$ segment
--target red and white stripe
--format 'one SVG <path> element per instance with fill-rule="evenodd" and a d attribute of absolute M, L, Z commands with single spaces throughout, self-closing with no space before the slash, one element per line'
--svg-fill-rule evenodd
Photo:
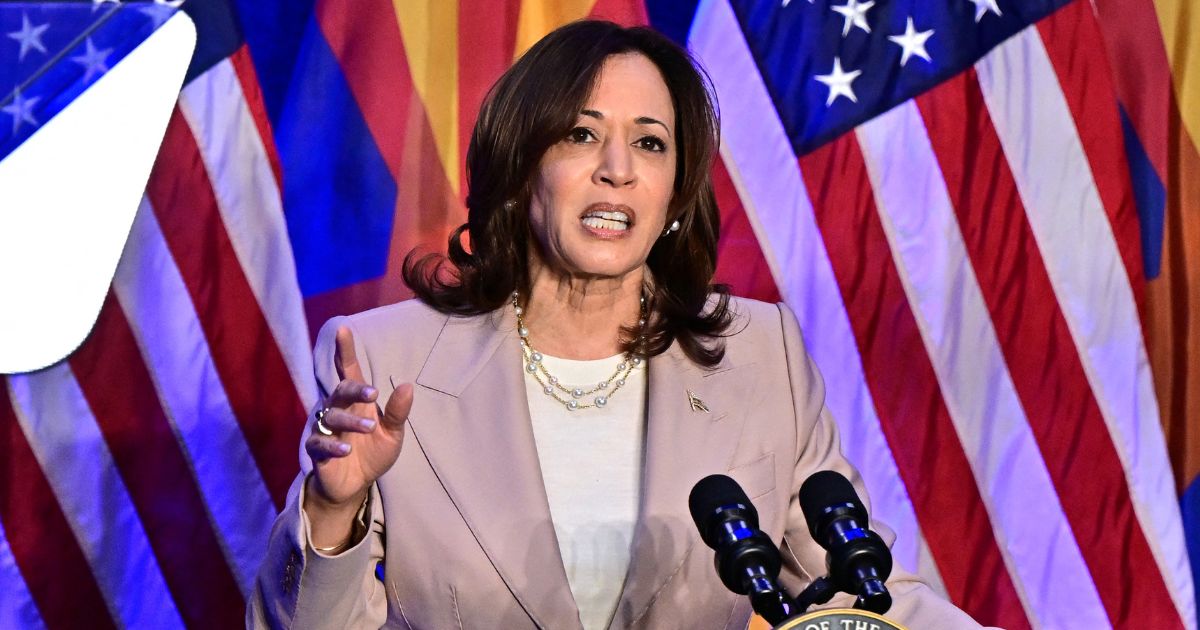
<path fill-rule="evenodd" d="M 77 572 L 90 570 L 117 624 L 126 627 L 183 628 L 184 623 L 176 607 L 133 501 L 119 472 L 105 438 L 68 364 L 61 363 L 32 375 L 8 377 L 9 392 L 18 421 L 38 462 L 87 561 L 87 566 L 76 567 Z"/>
<path fill-rule="evenodd" d="M 1053 66 L 1038 31 L 1029 28 L 1008 41 L 978 64 L 980 85 L 1001 142 L 1010 158 L 1015 183 L 1025 204 L 1032 231 L 1045 258 L 1046 270 L 1069 328 L 1089 384 L 1097 400 L 1129 484 L 1138 521 L 1180 616 L 1194 624 L 1196 617 L 1192 585 L 1173 478 L 1161 428 L 1149 364 L 1133 290 L 1085 152 Z M 1024 80 L 1014 80 L 1015 69 L 1020 69 Z M 1038 161 L 1022 158 L 1037 154 Z"/>
<path fill-rule="evenodd" d="M 1028 425 L 962 238 L 938 163 L 916 104 L 909 101 L 859 127 L 856 134 L 864 155 L 884 227 L 909 300 L 912 305 L 952 419 L 986 503 L 1009 570 L 1012 574 L 1034 627 L 1059 628 L 1075 623 L 1095 628 L 1110 627 L 1034 437 Z M 894 159 L 895 147 L 904 147 L 904 159 Z"/>
<path fill-rule="evenodd" d="M 221 547 L 244 595 L 249 594 L 276 512 L 273 503 L 227 399 L 197 315 L 147 200 L 138 211 L 112 287 L 126 313 L 168 416 L 192 466 L 195 479 L 222 543 Z"/>
<path fill-rule="evenodd" d="M 66 627 L 92 626 L 98 628 L 113 628 L 112 616 L 59 501 L 45 476 L 20 423 L 6 378 L 0 391 L 0 440 L 4 445 L 5 457 L 0 459 L 0 518 L 5 524 L 4 539 L 19 575 L 17 580 L 0 590 L 0 608 L 16 611 L 21 618 L 29 619 L 31 626 Z M 72 581 L 62 580 L 62 575 L 71 575 Z M 71 606 L 58 605 L 64 601 L 71 601 Z"/>
<path fill-rule="evenodd" d="M 689 36 L 689 48 L 705 66 L 715 86 L 722 111 L 722 157 L 742 199 L 778 287 L 800 322 L 808 349 L 826 375 L 827 400 L 838 422 L 844 451 L 857 464 L 870 491 L 873 509 L 897 534 L 894 558 L 904 567 L 940 584 L 938 571 L 929 558 L 911 502 L 902 484 L 894 483 L 900 474 L 880 428 L 857 352 L 846 350 L 856 345 L 836 281 L 798 169 L 780 165 L 796 163 L 794 153 L 730 6 L 724 2 L 704 3 L 698 11 Z"/>
<path fill-rule="evenodd" d="M 305 409 L 316 403 L 317 396 L 307 324 L 293 256 L 285 222 L 280 191 L 270 152 L 244 92 L 246 88 L 239 73 L 250 72 L 249 60 L 243 49 L 235 57 L 221 61 L 186 86 L 180 94 L 179 108 L 194 136 L 233 250 L 281 353 Z"/>
<path fill-rule="evenodd" d="M 32 595 L 26 585 L 4 531 L 3 524 L 0 522 L 0 582 L 6 586 L 0 594 L 0 627 L 9 628 L 26 628 L 32 630 L 42 630 L 45 626 Z"/>

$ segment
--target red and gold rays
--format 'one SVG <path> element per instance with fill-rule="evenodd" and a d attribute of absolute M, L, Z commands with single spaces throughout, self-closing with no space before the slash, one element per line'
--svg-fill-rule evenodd
<path fill-rule="evenodd" d="M 459 117 L 459 70 L 458 3 L 441 0 L 392 0 L 414 89 L 421 102 L 431 131 L 436 151 L 451 189 L 456 191 L 460 188 Z"/>
<path fill-rule="evenodd" d="M 554 29 L 569 22 L 585 18 L 606 19 L 626 26 L 643 25 L 648 24 L 644 0 L 522 0 L 513 56 L 514 60 L 521 55 L 539 39 Z"/>
<path fill-rule="evenodd" d="M 1191 0 L 1154 0 L 1171 68 L 1172 82 L 1176 93 L 1184 127 L 1192 139 L 1200 137 L 1200 69 L 1200 20 L 1200 14 Z"/>
<path fill-rule="evenodd" d="M 1166 435 L 1180 491 L 1200 475 L 1200 305 L 1200 155 L 1196 142 L 1200 135 L 1200 14 L 1191 0 L 1154 0 L 1170 66 L 1174 97 L 1168 119 L 1169 131 L 1166 216 L 1165 220 L 1162 275 L 1149 286 L 1151 318 L 1149 341 Z"/>
<path fill-rule="evenodd" d="M 1180 117 L 1174 116 L 1169 148 L 1171 156 L 1168 173 L 1161 273 L 1147 284 L 1147 342 L 1166 440 L 1175 473 L 1176 487 L 1181 492 L 1200 475 L 1200 329 L 1200 155 L 1190 135 L 1182 127 Z"/>
<path fill-rule="evenodd" d="M 1158 275 L 1149 279 L 1146 289 L 1145 334 L 1164 431 L 1180 493 L 1200 474 L 1200 433 L 1195 420 L 1200 417 L 1200 155 L 1195 142 L 1200 130 L 1200 41 L 1196 40 L 1200 17 L 1188 0 L 1102 0 L 1095 5 L 1112 67 L 1116 94 L 1166 193 L 1161 243 L 1150 243 L 1152 260 L 1160 263 Z"/>
<path fill-rule="evenodd" d="M 559 26 L 588 16 L 597 0 L 564 0 L 558 1 L 536 0 L 522 0 L 514 50 L 512 58 L 517 59 L 530 47 L 545 35 Z"/>

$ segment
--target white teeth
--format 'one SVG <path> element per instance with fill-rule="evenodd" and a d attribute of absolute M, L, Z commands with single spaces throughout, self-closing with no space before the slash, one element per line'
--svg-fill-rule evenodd
<path fill-rule="evenodd" d="M 595 229 L 619 231 L 623 231 L 628 229 L 628 224 L 621 221 L 611 220 L 590 216 L 583 219 L 583 224 L 588 227 Z"/>
<path fill-rule="evenodd" d="M 590 218 L 593 217 L 605 219 L 611 221 L 619 221 L 627 223 L 630 221 L 629 217 L 626 213 L 618 211 L 598 211 L 596 212 L 590 212 L 585 216 Z"/>

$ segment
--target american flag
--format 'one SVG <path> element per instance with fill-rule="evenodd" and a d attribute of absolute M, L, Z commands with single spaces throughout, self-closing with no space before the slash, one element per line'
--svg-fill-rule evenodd
<path fill-rule="evenodd" d="M 708 2 L 693 22 L 687 40 L 711 73 L 721 99 L 725 163 L 758 230 L 782 294 L 796 309 L 809 345 L 829 384 L 829 405 L 838 419 L 848 453 L 864 472 L 880 513 L 902 533 L 896 554 L 979 619 L 1005 627 L 1195 627 L 1193 587 L 1140 318 L 1144 287 L 1138 223 L 1104 43 L 1091 4 L 1083 1 L 799 2 L 786 3 Z"/>
<path fill-rule="evenodd" d="M 868 481 L 873 513 L 897 530 L 896 558 L 982 622 L 1007 628 L 1196 628 L 1197 620 L 1187 545 L 1200 546 L 1200 532 L 1185 537 L 1179 500 L 1200 469 L 1187 447 L 1200 360 L 1185 324 L 1161 314 L 1186 308 L 1197 265 L 1181 209 L 1200 207 L 1200 191 L 1177 165 L 1196 130 L 1196 65 L 1186 68 L 1187 0 L 458 0 L 237 0 L 191 0 L 182 7 L 196 22 L 200 42 L 105 307 L 89 341 L 66 361 L 34 374 L 5 377 L 0 402 L 0 627 L 225 627 L 239 624 L 272 520 L 295 473 L 302 418 L 315 401 L 308 336 L 328 317 L 407 297 L 396 271 L 413 246 L 441 249 L 449 229 L 464 220 L 462 159 L 480 100 L 511 60 L 554 26 L 588 15 L 653 26 L 689 48 L 710 76 L 722 109 L 722 151 L 713 173 L 723 219 L 719 278 L 746 296 L 789 302 L 825 379 L 845 451 Z M 60 3 L 0 3 L 0 65 L 88 56 L 88 43 L 69 36 Z M 147 3 L 72 6 L 82 21 L 147 9 Z M 0 101 L 0 132 L 15 123 L 15 93 Z"/>

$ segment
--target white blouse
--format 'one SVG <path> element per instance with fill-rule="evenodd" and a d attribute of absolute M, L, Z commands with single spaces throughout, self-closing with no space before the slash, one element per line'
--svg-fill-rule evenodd
<path fill-rule="evenodd" d="M 646 372 L 644 363 L 635 367 L 617 393 L 609 393 L 605 406 L 573 410 L 548 395 L 530 373 L 523 371 L 536 445 L 555 531 L 570 586 L 585 630 L 606 628 L 615 612 L 630 562 L 632 537 L 640 502 L 646 414 Z M 579 385 L 585 392 L 612 376 L 623 355 L 598 360 L 580 361 L 544 356 L 544 367 L 569 389 Z M 581 404 L 589 404 L 602 391 L 579 398 Z M 560 391 L 558 395 L 566 400 L 572 397 Z"/>

